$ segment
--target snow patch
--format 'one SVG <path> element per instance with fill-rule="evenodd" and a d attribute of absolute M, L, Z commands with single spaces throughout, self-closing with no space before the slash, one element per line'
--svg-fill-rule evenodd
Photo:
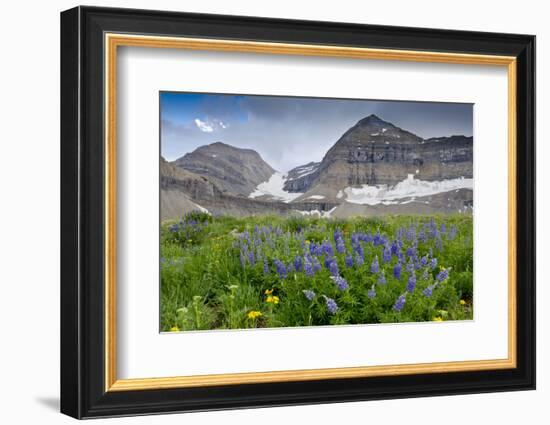
<path fill-rule="evenodd" d="M 211 215 L 209 211 L 205 208 L 201 206 L 198 204 L 194 203 L 194 206 L 200 211 L 207 214 Z"/>
<path fill-rule="evenodd" d="M 347 196 L 347 201 L 354 204 L 371 205 L 383 204 L 386 202 L 392 202 L 403 198 L 428 196 L 460 189 L 473 189 L 473 178 L 459 178 L 440 181 L 426 181 L 415 179 L 413 174 L 409 174 L 405 180 L 392 187 L 385 185 L 376 186 L 362 185 L 360 188 L 348 187 L 344 190 Z"/>
<path fill-rule="evenodd" d="M 336 196 L 336 198 L 340 199 L 344 196 L 344 192 L 341 190 L 339 190 Z"/>
<path fill-rule="evenodd" d="M 286 175 L 279 172 L 275 172 L 270 178 L 269 180 L 258 185 L 254 191 L 249 195 L 249 198 L 255 198 L 263 196 L 270 196 L 275 199 L 280 200 L 287 203 L 297 198 L 304 193 L 294 193 L 288 192 L 283 189 L 286 179 Z"/>
<path fill-rule="evenodd" d="M 323 218 L 330 218 L 332 213 L 334 212 L 337 207 L 333 207 L 331 210 L 327 211 L 311 210 L 309 211 L 295 210 L 299 213 L 304 216 L 311 216 Z"/>
<path fill-rule="evenodd" d="M 312 195 L 305 199 L 314 199 L 318 200 L 323 199 L 326 197 L 322 195 Z"/>

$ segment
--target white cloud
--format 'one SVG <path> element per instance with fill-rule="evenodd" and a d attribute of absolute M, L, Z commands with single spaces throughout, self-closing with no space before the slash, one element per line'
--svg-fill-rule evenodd
<path fill-rule="evenodd" d="M 221 129 L 225 129 L 229 126 L 222 121 L 217 119 L 213 119 L 201 120 L 197 118 L 194 121 L 194 122 L 198 129 L 203 132 L 210 133 Z"/>
<path fill-rule="evenodd" d="M 199 120 L 201 119 L 196 118 L 194 121 L 197 127 L 203 132 L 212 133 L 214 130 L 213 126 L 209 123 L 204 121 Z"/>

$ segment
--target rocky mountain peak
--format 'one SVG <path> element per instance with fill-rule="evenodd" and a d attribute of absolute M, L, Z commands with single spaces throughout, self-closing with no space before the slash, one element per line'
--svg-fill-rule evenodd
<path fill-rule="evenodd" d="M 414 134 L 380 118 L 374 113 L 360 120 L 340 137 L 338 141 L 328 150 L 320 164 L 316 166 L 313 172 L 302 177 L 298 175 L 285 183 L 285 190 L 293 192 L 307 192 L 316 187 L 325 192 L 342 190 L 347 187 L 366 185 L 394 185 L 406 179 L 409 174 L 414 174 L 417 178 L 430 181 L 472 176 L 472 139 L 463 136 L 441 137 L 426 140 Z"/>
<path fill-rule="evenodd" d="M 372 114 L 360 120 L 356 125 L 357 126 L 367 126 L 375 128 L 396 128 L 393 124 L 386 121 L 385 121 L 376 115 Z"/>
<path fill-rule="evenodd" d="M 174 165 L 207 178 L 222 190 L 235 194 L 248 196 L 258 184 L 269 179 L 275 170 L 270 167 L 254 149 L 238 148 L 219 141 L 211 144 L 202 146 L 176 160 Z"/>

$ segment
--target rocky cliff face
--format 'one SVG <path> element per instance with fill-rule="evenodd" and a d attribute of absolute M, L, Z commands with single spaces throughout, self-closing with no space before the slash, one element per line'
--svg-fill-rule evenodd
<path fill-rule="evenodd" d="M 312 173 L 287 180 L 284 189 L 291 192 L 306 192 L 318 185 L 328 188 L 337 189 L 359 185 L 394 185 L 403 180 L 410 174 L 414 174 L 416 178 L 427 181 L 442 180 L 463 177 L 472 178 L 473 137 L 458 136 L 424 139 L 381 119 L 375 115 L 371 115 L 361 120 L 344 134 L 326 154 L 322 161 Z"/>
<path fill-rule="evenodd" d="M 285 184 L 284 189 L 290 192 L 306 192 L 313 184 L 319 176 L 319 170 L 320 162 L 310 162 L 308 164 L 294 168 L 287 173 L 287 178 Z"/>
<path fill-rule="evenodd" d="M 241 149 L 219 142 L 200 147 L 175 161 L 174 165 L 187 171 L 205 177 L 222 191 L 234 194 L 248 195 L 255 189 L 257 185 L 269 179 L 274 171 L 261 157 L 256 151 L 249 149 Z"/>

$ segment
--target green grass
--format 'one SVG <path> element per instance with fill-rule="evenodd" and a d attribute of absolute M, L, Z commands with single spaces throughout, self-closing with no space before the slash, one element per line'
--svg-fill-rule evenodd
<path fill-rule="evenodd" d="M 243 218 L 211 216 L 193 212 L 180 222 L 162 223 L 161 231 L 161 331 L 180 330 L 232 329 L 262 327 L 307 326 L 337 324 L 352 324 L 471 319 L 473 312 L 473 296 L 472 217 L 463 215 L 424 217 L 389 216 L 381 218 L 322 219 L 318 218 L 264 216 Z M 374 235 L 378 232 L 390 244 L 401 234 L 401 251 L 408 261 L 406 250 L 414 244 L 410 232 L 412 228 L 417 236 L 423 232 L 430 237 L 419 237 L 416 244 L 417 258 L 437 259 L 437 268 L 420 265 L 415 271 L 416 285 L 412 293 L 406 290 L 410 274 L 403 265 L 401 279 L 394 278 L 393 268 L 399 259 L 394 255 L 389 263 L 383 263 L 383 246 L 376 246 L 371 242 L 362 242 L 365 264 L 346 267 L 345 255 L 353 252 L 350 236 L 355 233 Z M 291 271 L 281 279 L 274 260 L 282 261 L 287 268 L 296 257 L 310 251 L 310 244 L 320 244 L 324 241 L 331 242 L 340 274 L 348 283 L 349 289 L 339 290 L 324 263 L 324 254 L 318 257 L 323 269 L 308 277 L 304 271 Z M 427 287 L 434 284 L 442 266 L 449 271 L 449 278 L 436 285 L 430 297 L 423 293 Z M 334 231 L 342 231 L 346 253 L 336 253 Z M 380 270 L 384 270 L 385 284 L 378 283 L 380 273 L 371 273 L 371 263 L 376 255 L 379 261 Z M 397 298 L 406 293 L 406 303 L 400 312 L 394 308 Z M 333 314 L 327 307 L 327 298 L 334 299 L 339 309 Z M 303 290 L 313 290 L 316 296 L 310 302 Z M 247 254 L 254 251 L 254 263 L 250 263 Z M 369 290 L 374 289 L 377 295 L 369 298 Z M 435 238 L 432 233 L 436 227 L 439 233 Z M 242 257 L 243 245 L 248 246 Z M 440 232 L 443 224 L 447 232 Z"/>

